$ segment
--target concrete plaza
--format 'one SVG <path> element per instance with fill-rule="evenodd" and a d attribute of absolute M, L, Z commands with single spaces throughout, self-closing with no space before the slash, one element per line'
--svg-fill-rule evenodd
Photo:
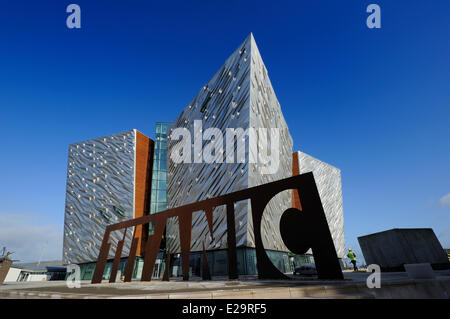
<path fill-rule="evenodd" d="M 366 279 L 371 274 L 364 272 L 344 272 L 345 279 L 341 281 L 329 280 L 320 280 L 313 278 L 296 276 L 291 280 L 286 281 L 276 280 L 260 280 L 248 277 L 237 280 L 229 280 L 225 278 L 215 278 L 211 281 L 202 281 L 198 278 L 193 278 L 189 281 L 183 281 L 177 278 L 167 282 L 158 281 L 146 282 L 135 281 L 128 283 L 119 282 L 115 283 L 102 282 L 101 284 L 91 284 L 87 281 L 81 281 L 81 288 L 68 288 L 65 281 L 33 282 L 22 282 L 6 283 L 0 286 L 0 298 L 64 298 L 77 299 L 82 298 L 107 299 L 111 298 L 162 299 L 286 299 L 313 298 L 346 299 L 421 298 L 450 298 L 450 270 L 435 271 L 436 279 L 411 280 L 406 272 L 381 273 L 381 288 L 369 289 L 366 284 Z"/>

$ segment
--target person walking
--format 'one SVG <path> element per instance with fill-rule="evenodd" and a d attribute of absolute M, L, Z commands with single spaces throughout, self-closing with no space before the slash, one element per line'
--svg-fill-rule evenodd
<path fill-rule="evenodd" d="M 348 250 L 349 251 L 347 255 L 347 256 L 351 261 L 351 262 L 353 265 L 354 271 L 358 271 L 358 269 L 356 265 L 356 255 L 351 249 L 350 247 Z"/>

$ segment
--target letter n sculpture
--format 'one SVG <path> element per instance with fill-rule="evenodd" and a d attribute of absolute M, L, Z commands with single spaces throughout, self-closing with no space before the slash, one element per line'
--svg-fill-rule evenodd
<path fill-rule="evenodd" d="M 228 261 L 228 275 L 230 279 L 238 279 L 234 203 L 240 201 L 250 199 L 252 212 L 258 274 L 259 279 L 290 279 L 275 267 L 267 255 L 264 248 L 261 235 L 261 223 L 264 210 L 269 201 L 276 195 L 285 190 L 297 190 L 301 204 L 301 210 L 294 208 L 290 208 L 283 212 L 280 221 L 280 231 L 282 239 L 288 249 L 297 254 L 303 254 L 312 249 L 319 279 L 343 279 L 342 273 L 324 211 L 314 178 L 312 173 L 306 173 L 217 197 L 133 219 L 107 226 L 94 273 L 91 283 L 101 283 L 110 247 L 108 240 L 110 232 L 123 229 L 143 227 L 150 223 L 154 223 L 154 233 L 148 237 L 144 245 L 144 262 L 141 281 L 150 281 L 165 227 L 168 218 L 178 217 L 179 227 L 183 280 L 189 280 L 190 249 L 193 212 L 201 211 L 205 213 L 211 235 L 213 235 L 212 220 L 214 207 L 226 205 L 227 227 Z M 134 239 L 131 246 L 125 273 L 125 281 L 131 281 L 135 260 L 138 239 Z M 116 253 L 111 273 L 116 273 L 120 258 L 120 253 Z M 118 250 L 122 250 L 124 238 L 118 245 Z M 114 281 L 116 277 L 112 277 L 109 281 Z"/>

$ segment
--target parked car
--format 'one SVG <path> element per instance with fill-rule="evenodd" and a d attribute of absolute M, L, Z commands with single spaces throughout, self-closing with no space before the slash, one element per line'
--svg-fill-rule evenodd
<path fill-rule="evenodd" d="M 310 263 L 308 264 L 304 264 L 295 268 L 293 274 L 296 275 L 317 275 L 317 271 L 315 265 L 315 264 Z"/>

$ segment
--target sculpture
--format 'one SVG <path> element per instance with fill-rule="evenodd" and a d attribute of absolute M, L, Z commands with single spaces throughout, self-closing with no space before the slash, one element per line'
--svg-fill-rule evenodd
<path fill-rule="evenodd" d="M 283 240 L 287 247 L 295 253 L 303 253 L 311 247 L 315 259 L 319 278 L 324 279 L 343 279 L 342 272 L 314 178 L 312 173 L 307 173 L 243 190 L 145 216 L 107 226 L 103 239 L 93 277 L 91 283 L 101 283 L 110 248 L 109 235 L 112 231 L 123 229 L 134 227 L 135 235 L 137 229 L 153 222 L 155 226 L 153 235 L 148 236 L 145 246 L 144 264 L 142 274 L 141 281 L 150 281 L 167 219 L 173 217 L 178 217 L 179 225 L 183 280 L 189 280 L 190 249 L 192 220 L 192 214 L 196 211 L 204 211 L 211 235 L 213 236 L 212 221 L 213 208 L 225 204 L 227 211 L 228 273 L 230 279 L 238 279 L 235 226 L 234 203 L 243 200 L 250 199 L 251 203 L 258 273 L 259 279 L 290 279 L 276 268 L 272 263 L 266 253 L 261 239 L 261 223 L 264 209 L 272 197 L 285 190 L 296 189 L 299 194 L 302 210 L 291 208 L 284 212 L 280 221 L 280 230 Z M 131 281 L 135 260 L 138 238 L 133 236 L 125 273 L 125 282 Z M 110 282 L 114 282 L 124 243 L 125 236 L 118 244 L 111 272 Z"/>

